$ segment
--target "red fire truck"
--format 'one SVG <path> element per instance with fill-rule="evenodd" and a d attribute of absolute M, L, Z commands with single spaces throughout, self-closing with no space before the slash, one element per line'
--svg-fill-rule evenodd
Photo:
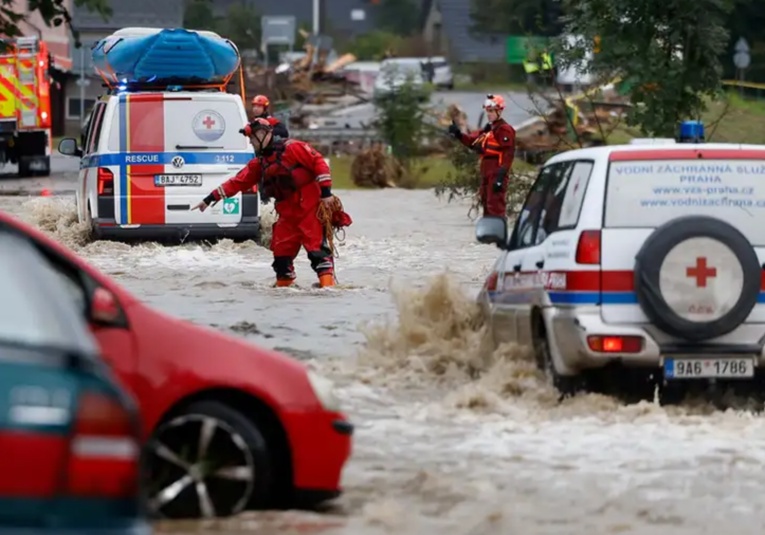
<path fill-rule="evenodd" d="M 35 175 L 46 176 L 50 175 L 51 133 L 51 109 L 49 69 L 50 58 L 46 43 L 35 36 L 18 38 L 11 40 L 0 40 L 0 167 L 9 163 L 18 165 L 19 177 L 27 177 Z"/>

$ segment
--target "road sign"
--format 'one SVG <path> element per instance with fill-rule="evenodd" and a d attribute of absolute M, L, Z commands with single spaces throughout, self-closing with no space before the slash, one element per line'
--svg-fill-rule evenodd
<path fill-rule="evenodd" d="M 751 55 L 747 52 L 735 52 L 733 59 L 735 67 L 739 69 L 746 69 L 750 66 L 751 62 Z"/>
<path fill-rule="evenodd" d="M 734 48 L 735 52 L 740 52 L 747 53 L 747 55 L 750 51 L 750 48 L 747 41 L 743 38 L 739 38 Z"/>
<path fill-rule="evenodd" d="M 262 46 L 281 44 L 293 47 L 295 43 L 296 25 L 296 17 L 292 16 L 261 16 L 262 34 Z"/>

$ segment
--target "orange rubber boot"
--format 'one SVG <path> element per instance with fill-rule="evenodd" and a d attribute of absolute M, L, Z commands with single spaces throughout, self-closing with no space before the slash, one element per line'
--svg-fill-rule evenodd
<path fill-rule="evenodd" d="M 293 284 L 295 279 L 277 279 L 275 285 L 275 287 L 288 287 L 292 285 Z"/>
<path fill-rule="evenodd" d="M 334 274 L 330 273 L 326 273 L 319 276 L 319 287 L 323 288 L 328 287 L 335 287 L 335 281 Z"/>

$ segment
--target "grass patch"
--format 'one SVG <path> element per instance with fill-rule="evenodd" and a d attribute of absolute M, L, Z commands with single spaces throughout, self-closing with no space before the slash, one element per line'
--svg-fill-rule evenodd
<path fill-rule="evenodd" d="M 424 158 L 419 162 L 423 171 L 414 189 L 428 189 L 433 188 L 444 181 L 448 175 L 455 172 L 455 168 L 446 156 L 434 156 Z M 330 157 L 330 163 L 334 188 L 340 190 L 355 190 L 362 189 L 355 185 L 351 177 L 351 166 L 355 157 L 348 155 Z M 532 172 L 537 168 L 517 158 L 513 165 L 513 171 L 517 173 Z"/>
<path fill-rule="evenodd" d="M 707 142 L 765 144 L 765 100 L 759 100 L 743 98 L 734 92 L 729 92 L 724 99 L 710 102 L 707 111 L 702 117 L 706 130 Z M 642 136 L 637 129 L 620 125 L 608 137 L 608 143 L 612 145 L 628 143 L 631 139 Z"/>

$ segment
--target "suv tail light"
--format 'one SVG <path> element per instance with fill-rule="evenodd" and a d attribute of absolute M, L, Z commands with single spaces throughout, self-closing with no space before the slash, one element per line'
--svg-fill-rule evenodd
<path fill-rule="evenodd" d="M 575 259 L 578 264 L 600 264 L 601 240 L 601 232 L 598 230 L 585 230 L 580 235 L 577 246 Z"/>
<path fill-rule="evenodd" d="M 107 168 L 101 167 L 97 169 L 97 179 L 98 195 L 113 195 L 114 191 L 114 175 L 112 171 Z"/>
<path fill-rule="evenodd" d="M 70 496 L 123 498 L 137 495 L 139 484 L 139 457 L 140 451 L 138 431 L 134 414 L 116 398 L 100 392 L 86 391 L 79 399 L 70 445 L 65 492 Z"/>
<path fill-rule="evenodd" d="M 595 352 L 608 353 L 638 353 L 642 351 L 643 343 L 643 338 L 639 336 L 595 336 L 587 336 L 587 342 L 590 349 Z"/>

